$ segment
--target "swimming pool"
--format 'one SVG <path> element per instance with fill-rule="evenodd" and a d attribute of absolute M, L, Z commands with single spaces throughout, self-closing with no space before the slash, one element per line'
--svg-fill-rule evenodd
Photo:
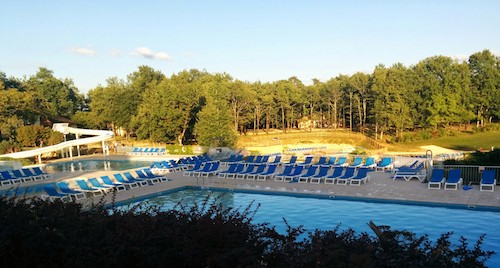
<path fill-rule="evenodd" d="M 50 173 L 59 172 L 91 171 L 105 170 L 106 171 L 124 170 L 151 166 L 151 161 L 141 161 L 119 160 L 78 160 L 76 161 L 64 162 L 49 164 L 45 166 L 45 170 Z"/>
<path fill-rule="evenodd" d="M 308 230 L 320 229 L 325 230 L 331 229 L 341 224 L 340 229 L 352 228 L 358 232 L 365 232 L 373 234 L 367 223 L 371 221 L 378 225 L 389 225 L 392 229 L 407 230 L 420 235 L 428 234 L 430 239 L 434 241 L 442 234 L 450 231 L 454 232 L 451 242 L 457 242 L 461 235 L 468 239 L 469 245 L 474 244 L 481 234 L 487 234 L 482 249 L 498 252 L 486 262 L 491 267 L 500 267 L 500 232 L 495 231 L 495 227 L 488 223 L 500 222 L 500 212 L 471 209 L 460 209 L 441 206 L 427 206 L 396 203 L 357 201 L 332 199 L 307 198 L 292 196 L 262 194 L 239 192 L 215 192 L 214 196 L 220 196 L 219 201 L 226 207 L 245 208 L 253 201 L 261 205 L 254 218 L 255 223 L 268 222 L 272 225 L 276 226 L 278 231 L 284 232 L 286 225 L 282 219 L 284 217 L 291 226 L 303 225 Z M 147 199 L 148 203 L 161 206 L 162 210 L 172 209 L 179 201 L 187 205 L 201 202 L 211 192 L 206 190 L 195 190 L 189 189 L 175 192 Z"/>

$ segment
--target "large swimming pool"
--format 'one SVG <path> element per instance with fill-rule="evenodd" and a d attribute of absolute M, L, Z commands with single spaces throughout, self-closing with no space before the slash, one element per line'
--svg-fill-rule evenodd
<path fill-rule="evenodd" d="M 141 161 L 119 160 L 78 160 L 76 161 L 63 162 L 57 163 L 49 164 L 45 166 L 46 172 L 52 173 L 57 172 L 64 172 L 87 171 L 100 171 L 98 170 L 109 171 L 124 170 L 151 166 L 151 161 Z"/>
<path fill-rule="evenodd" d="M 487 234 L 484 242 L 483 249 L 492 250 L 498 253 L 491 257 L 487 264 L 491 267 L 500 267 L 500 234 L 493 223 L 500 223 L 500 212 L 474 209 L 460 209 L 441 206 L 427 206 L 396 203 L 357 201 L 333 199 L 306 198 L 294 196 L 276 195 L 236 192 L 215 192 L 211 196 L 220 196 L 219 200 L 225 207 L 245 208 L 253 201 L 261 205 L 254 218 L 256 223 L 269 222 L 282 232 L 287 228 L 282 218 L 285 218 L 292 227 L 302 225 L 308 230 L 320 229 L 325 230 L 332 229 L 341 223 L 341 229 L 352 228 L 359 232 L 373 233 L 367 224 L 370 220 L 379 225 L 389 225 L 393 229 L 407 230 L 420 235 L 428 234 L 433 241 L 442 234 L 450 231 L 454 232 L 452 241 L 457 242 L 461 234 L 472 244 L 478 239 L 481 234 Z M 205 190 L 184 190 L 151 198 L 146 201 L 153 205 L 160 205 L 163 210 L 171 209 L 179 202 L 189 205 L 203 200 L 212 192 Z"/>

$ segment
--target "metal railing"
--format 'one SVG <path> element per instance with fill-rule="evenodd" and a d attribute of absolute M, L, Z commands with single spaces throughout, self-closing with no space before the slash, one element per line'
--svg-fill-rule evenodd
<path fill-rule="evenodd" d="M 463 184 L 467 185 L 468 184 L 480 184 L 482 171 L 487 170 L 495 170 L 497 184 L 500 184 L 500 166 L 476 166 L 454 165 L 440 165 L 435 168 L 443 168 L 445 171 L 445 175 L 447 178 L 448 171 L 456 169 L 461 171 L 461 176 L 463 180 Z"/>

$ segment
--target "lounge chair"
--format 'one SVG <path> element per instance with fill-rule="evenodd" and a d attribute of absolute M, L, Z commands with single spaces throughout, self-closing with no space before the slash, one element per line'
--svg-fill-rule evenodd
<path fill-rule="evenodd" d="M 47 173 L 42 171 L 43 170 L 39 167 L 34 167 L 32 168 L 35 174 L 39 176 L 43 176 L 45 180 L 46 179 L 50 179 L 53 178 L 52 174 Z"/>
<path fill-rule="evenodd" d="M 356 168 L 352 167 L 348 167 L 343 175 L 337 178 L 336 184 L 339 185 L 347 185 L 354 176 L 354 171 L 355 173 Z"/>
<path fill-rule="evenodd" d="M 265 157 L 264 155 L 259 163 L 264 164 L 266 164 L 269 160 L 270 157 L 267 155 L 265 155 Z"/>
<path fill-rule="evenodd" d="M 6 185 L 10 185 L 15 183 L 15 180 L 18 180 L 17 184 L 18 183 L 22 182 L 22 179 L 17 179 L 11 175 L 10 174 L 8 171 L 0 171 L 0 174 L 2 178 L 1 183 L 2 186 Z"/>
<path fill-rule="evenodd" d="M 135 174 L 136 173 L 138 177 L 134 177 L 130 172 L 124 172 L 123 175 L 130 181 L 138 180 L 142 180 L 148 182 L 148 184 L 153 185 L 161 182 L 161 180 L 160 178 L 155 176 L 151 173 L 153 176 L 149 176 L 142 170 L 135 170 Z"/>
<path fill-rule="evenodd" d="M 235 175 L 243 171 L 246 165 L 245 163 L 240 163 L 231 171 L 227 171 L 225 175 L 225 178 L 228 179 L 233 179 L 237 176 Z"/>
<path fill-rule="evenodd" d="M 362 157 L 355 157 L 352 164 L 348 166 L 357 168 L 360 167 L 362 164 L 362 159 L 363 161 Z"/>
<path fill-rule="evenodd" d="M 377 165 L 376 164 L 375 171 L 384 171 L 389 170 L 393 168 L 392 158 L 388 157 L 384 157 Z"/>
<path fill-rule="evenodd" d="M 337 162 L 335 165 L 334 163 L 334 167 L 346 167 L 350 164 L 347 163 L 347 157 L 341 156 L 343 157 L 339 157 Z"/>
<path fill-rule="evenodd" d="M 15 177 L 14 181 L 15 183 L 17 182 L 19 183 L 32 181 L 36 180 L 33 177 L 29 176 L 26 175 L 21 172 L 21 170 L 12 170 L 12 172 Z"/>
<path fill-rule="evenodd" d="M 323 156 L 321 156 L 318 161 L 318 162 L 313 165 L 326 165 L 327 163 L 327 157 Z"/>
<path fill-rule="evenodd" d="M 283 172 L 274 176 L 274 180 L 278 182 L 282 182 L 284 181 L 284 177 L 291 174 L 294 168 L 294 166 L 292 165 L 287 165 L 289 166 L 285 166 L 284 170 L 282 171 Z"/>
<path fill-rule="evenodd" d="M 262 163 L 262 162 L 264 158 L 264 156 L 260 155 L 258 155 L 258 157 L 257 155 L 252 163 L 256 164 L 258 163 Z"/>
<path fill-rule="evenodd" d="M 368 174 L 368 168 L 359 168 L 357 173 L 356 176 L 355 176 L 351 178 L 349 183 L 350 185 L 359 186 L 363 183 L 365 183 L 370 180 L 370 176 Z"/>
<path fill-rule="evenodd" d="M 444 171 L 443 169 L 433 169 L 431 177 L 428 183 L 428 189 L 441 189 L 442 184 L 445 182 Z"/>
<path fill-rule="evenodd" d="M 262 173 L 257 176 L 257 180 L 261 181 L 265 181 L 268 178 L 272 178 L 275 174 L 277 166 L 277 164 L 272 164 L 274 165 L 269 165 L 267 170 L 266 171 Z"/>
<path fill-rule="evenodd" d="M 283 181 L 286 182 L 291 182 L 296 180 L 302 173 L 305 167 L 306 166 L 301 165 L 297 165 L 290 174 L 284 176 Z"/>
<path fill-rule="evenodd" d="M 366 158 L 365 162 L 366 163 L 361 166 L 362 167 L 370 168 L 374 168 L 376 167 L 375 158 L 373 157 L 369 157 L 367 158 Z"/>
<path fill-rule="evenodd" d="M 86 198 L 85 193 L 80 191 L 75 190 L 70 188 L 67 182 L 61 181 L 62 182 L 58 182 L 57 185 L 63 194 L 66 194 L 70 196 L 76 200 L 78 200 Z"/>
<path fill-rule="evenodd" d="M 335 184 L 336 180 L 342 175 L 344 168 L 342 167 L 335 167 L 332 174 L 325 177 L 324 176 L 325 182 L 325 184 Z"/>
<path fill-rule="evenodd" d="M 396 171 L 394 177 L 393 175 L 393 180 L 399 179 L 403 179 L 407 181 L 409 181 L 413 178 L 417 178 L 420 182 L 424 182 L 426 176 L 424 168 L 424 163 L 422 162 L 417 166 L 413 169 L 409 168 L 400 169 Z"/>
<path fill-rule="evenodd" d="M 134 187 L 130 187 L 130 184 L 116 183 L 112 181 L 109 177 L 110 176 L 104 175 L 106 176 L 101 176 L 100 178 L 104 185 L 112 186 L 116 187 L 118 191 L 122 191 L 121 190 L 123 186 L 125 190 L 127 190 L 133 188 L 138 187 L 136 183 Z"/>
<path fill-rule="evenodd" d="M 331 156 L 326 164 L 326 165 L 330 166 L 334 166 L 336 161 L 337 157 L 333 156 Z"/>
<path fill-rule="evenodd" d="M 198 177 L 200 176 L 202 172 L 206 172 L 210 171 L 212 167 L 212 163 L 210 162 L 206 162 L 201 169 L 200 169 L 196 171 L 192 172 L 192 176 L 194 177 Z"/>
<path fill-rule="evenodd" d="M 448 177 L 445 182 L 444 186 L 444 190 L 458 190 L 458 188 L 462 186 L 463 180 L 461 177 L 461 171 L 457 169 L 453 170 L 449 170 L 448 173 Z"/>
<path fill-rule="evenodd" d="M 130 188 L 134 188 L 138 187 L 147 186 L 149 185 L 147 181 L 140 180 L 136 180 L 134 177 L 132 180 L 126 179 L 125 178 L 122 174 L 118 173 L 114 173 L 113 176 L 117 182 L 130 186 Z"/>
<path fill-rule="evenodd" d="M 156 175 L 149 169 L 146 168 L 141 170 L 146 176 L 146 179 L 151 180 L 157 179 L 161 181 L 161 182 L 165 181 L 169 181 L 169 179 L 164 176 L 158 175 Z M 139 176 L 140 179 L 144 179 L 144 178 Z"/>
<path fill-rule="evenodd" d="M 312 164 L 313 156 L 308 156 L 303 160 L 305 161 L 301 163 L 297 163 L 297 165 L 308 167 L 309 166 Z"/>
<path fill-rule="evenodd" d="M 242 171 L 238 173 L 237 173 L 235 178 L 238 179 L 244 179 L 246 175 L 254 171 L 254 169 L 256 166 L 256 164 L 249 164 L 246 169 L 247 170 Z"/>
<path fill-rule="evenodd" d="M 193 176 L 193 173 L 201 170 L 202 168 L 203 162 L 196 162 L 194 166 L 191 168 L 184 171 L 183 176 Z"/>
<path fill-rule="evenodd" d="M 298 179 L 298 183 L 307 183 L 311 177 L 315 175 L 318 168 L 318 166 L 313 165 L 308 168 L 306 173 L 301 175 L 297 177 Z"/>
<path fill-rule="evenodd" d="M 106 191 L 111 191 L 114 189 L 116 189 L 118 191 L 125 191 L 126 189 L 126 187 L 125 186 L 120 184 L 112 185 L 104 185 L 95 178 L 89 178 L 88 180 L 91 185 L 96 188 L 99 188 Z"/>
<path fill-rule="evenodd" d="M 105 192 L 105 190 L 89 186 L 85 180 L 81 179 L 74 180 L 80 188 L 81 191 L 90 193 L 95 196 L 102 196 Z"/>
<path fill-rule="evenodd" d="M 318 173 L 314 175 L 309 178 L 309 182 L 312 183 L 319 184 L 323 178 L 327 176 L 328 172 L 330 169 L 330 167 L 328 166 L 320 166 Z"/>
<path fill-rule="evenodd" d="M 251 172 L 246 174 L 246 179 L 249 180 L 255 180 L 256 177 L 261 174 L 264 173 L 267 166 L 266 164 L 259 164 L 261 165 L 257 165 L 257 169 Z"/>
<path fill-rule="evenodd" d="M 496 173 L 495 175 L 495 170 L 483 170 L 481 177 L 480 186 L 480 191 L 488 191 L 493 192 L 496 184 L 496 178 L 495 180 Z"/>
<path fill-rule="evenodd" d="M 44 176 L 40 175 L 37 175 L 29 169 L 27 168 L 23 168 L 21 169 L 25 176 L 30 177 L 32 177 L 34 181 L 37 181 L 45 179 Z"/>
<path fill-rule="evenodd" d="M 219 161 L 215 162 L 212 162 L 212 165 L 211 165 L 209 170 L 207 171 L 201 171 L 199 174 L 200 177 L 207 177 L 217 175 L 219 173 L 219 169 L 220 163 Z"/>
<path fill-rule="evenodd" d="M 285 163 L 280 163 L 285 166 L 290 165 L 296 165 L 297 157 L 298 156 L 291 156 L 290 160 L 289 161 Z"/>
<path fill-rule="evenodd" d="M 63 194 L 57 191 L 54 184 L 46 184 L 48 185 L 44 185 L 44 190 L 46 191 L 47 195 L 41 195 L 41 197 L 43 200 L 47 200 L 54 201 L 58 199 L 62 200 L 63 201 L 70 201 L 71 199 L 71 197 L 66 194 Z"/>
<path fill-rule="evenodd" d="M 256 156 L 252 155 L 251 155 L 247 157 L 248 158 L 244 160 L 244 162 L 245 164 L 254 163 Z"/>
<path fill-rule="evenodd" d="M 282 156 L 280 155 L 276 155 L 273 161 L 274 162 L 269 163 L 272 164 L 280 164 L 281 162 L 281 160 Z"/>
<path fill-rule="evenodd" d="M 219 172 L 218 175 L 219 178 L 225 178 L 228 173 L 231 173 L 235 171 L 238 165 L 238 163 L 232 163 L 230 164 L 229 165 L 229 166 L 227 170 Z"/>

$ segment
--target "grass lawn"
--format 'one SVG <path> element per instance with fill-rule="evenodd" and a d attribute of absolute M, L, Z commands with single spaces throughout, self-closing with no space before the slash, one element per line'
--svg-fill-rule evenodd
<path fill-rule="evenodd" d="M 487 132 L 471 134 L 463 133 L 459 134 L 456 136 L 442 137 L 428 140 L 424 140 L 390 145 L 390 151 L 411 151 L 417 149 L 421 146 L 428 145 L 434 145 L 456 150 L 471 151 L 477 150 L 480 148 L 489 150 L 492 146 L 500 150 L 500 131 L 495 131 L 491 132 Z"/>

